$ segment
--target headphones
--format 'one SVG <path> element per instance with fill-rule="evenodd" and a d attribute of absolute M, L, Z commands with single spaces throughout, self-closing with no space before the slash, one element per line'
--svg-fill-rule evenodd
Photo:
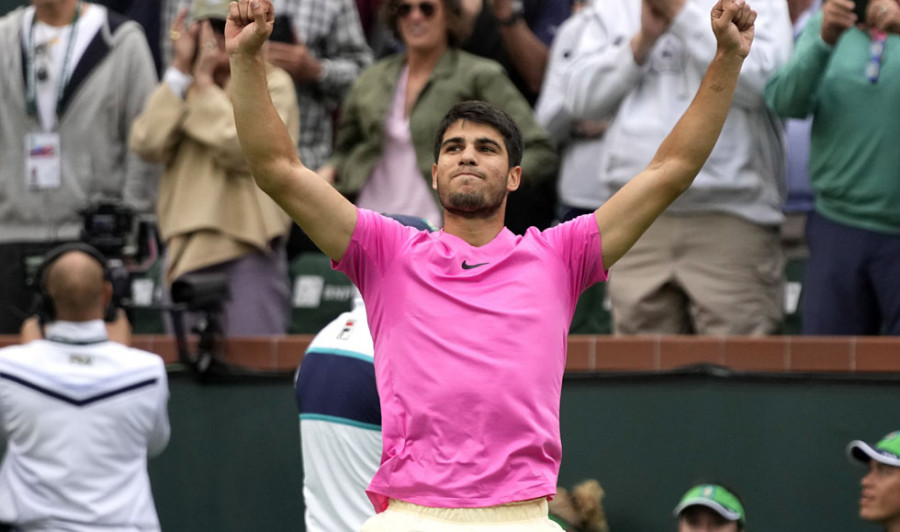
<path fill-rule="evenodd" d="M 46 286 L 46 279 L 47 273 L 52 264 L 64 255 L 71 252 L 82 252 L 98 262 L 102 267 L 104 282 L 110 282 L 110 275 L 106 258 L 97 248 L 82 242 L 74 242 L 61 245 L 48 251 L 37 270 L 34 278 L 37 286 L 37 294 L 34 307 L 41 326 L 56 319 L 53 301 Z M 105 309 L 104 320 L 113 321 L 116 315 L 115 305 L 111 304 Z"/>

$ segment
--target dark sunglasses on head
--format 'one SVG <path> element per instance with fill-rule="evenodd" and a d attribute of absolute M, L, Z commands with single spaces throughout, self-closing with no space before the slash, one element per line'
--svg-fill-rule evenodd
<path fill-rule="evenodd" d="M 416 4 L 408 3 L 404 2 L 397 5 L 396 10 L 397 15 L 401 18 L 404 18 L 412 13 L 415 7 L 421 12 L 424 17 L 429 18 L 436 12 L 436 4 L 429 2 L 424 2 Z"/>

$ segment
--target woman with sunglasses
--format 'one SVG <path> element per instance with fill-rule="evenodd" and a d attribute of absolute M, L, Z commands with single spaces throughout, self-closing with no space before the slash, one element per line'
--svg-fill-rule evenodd
<path fill-rule="evenodd" d="M 345 101 L 338 128 L 335 151 L 329 163 L 319 170 L 319 174 L 362 207 L 376 211 L 414 215 L 441 226 L 441 209 L 431 183 L 433 135 L 446 112 L 456 103 L 469 100 L 483 100 L 500 107 L 512 116 L 521 129 L 526 147 L 522 164 L 524 181 L 540 182 L 555 176 L 557 160 L 553 145 L 534 118 L 529 104 L 510 81 L 499 64 L 464 52 L 457 48 L 466 36 L 466 25 L 460 0 L 387 0 L 383 6 L 386 24 L 405 47 L 404 52 L 385 58 L 368 69 L 359 77 Z"/>

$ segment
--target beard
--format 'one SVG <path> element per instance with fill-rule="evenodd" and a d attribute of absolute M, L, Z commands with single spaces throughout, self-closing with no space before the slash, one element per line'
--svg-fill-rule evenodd
<path fill-rule="evenodd" d="M 443 208 L 448 212 L 461 217 L 471 219 L 488 218 L 494 215 L 502 208 L 506 195 L 506 189 L 498 190 L 463 192 L 447 192 L 444 187 L 438 186 L 438 194 Z"/>

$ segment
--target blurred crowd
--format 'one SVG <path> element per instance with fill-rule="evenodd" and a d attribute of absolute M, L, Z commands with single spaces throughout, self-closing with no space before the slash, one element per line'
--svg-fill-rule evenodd
<path fill-rule="evenodd" d="M 510 197 L 506 223 L 515 234 L 560 223 L 596 209 L 652 161 L 655 150 L 689 104 L 717 48 L 708 23 L 710 0 L 275 0 L 275 27 L 267 48 L 269 93 L 303 163 L 359 206 L 379 212 L 416 216 L 440 228 L 442 212 L 432 182 L 435 127 L 451 106 L 465 100 L 484 100 L 513 116 L 524 136 L 523 186 Z M 611 271 L 608 287 L 614 334 L 774 335 L 784 330 L 786 261 L 803 259 L 802 333 L 820 335 L 900 334 L 900 152 L 890 144 L 897 138 L 900 78 L 900 6 L 893 0 L 756 0 L 756 35 L 719 142 L 696 180 Z M 16 334 L 33 311 L 33 268 L 50 248 L 84 237 L 85 209 L 101 201 L 121 202 L 155 223 L 163 302 L 172 283 L 196 274 L 223 274 L 230 296 L 222 312 L 226 336 L 286 333 L 291 311 L 290 261 L 316 248 L 275 202 L 257 188 L 242 156 L 231 107 L 229 64 L 223 37 L 229 2 L 214 0 L 34 0 L 2 4 L 10 11 L 0 18 L 0 281 L 0 334 Z"/>

